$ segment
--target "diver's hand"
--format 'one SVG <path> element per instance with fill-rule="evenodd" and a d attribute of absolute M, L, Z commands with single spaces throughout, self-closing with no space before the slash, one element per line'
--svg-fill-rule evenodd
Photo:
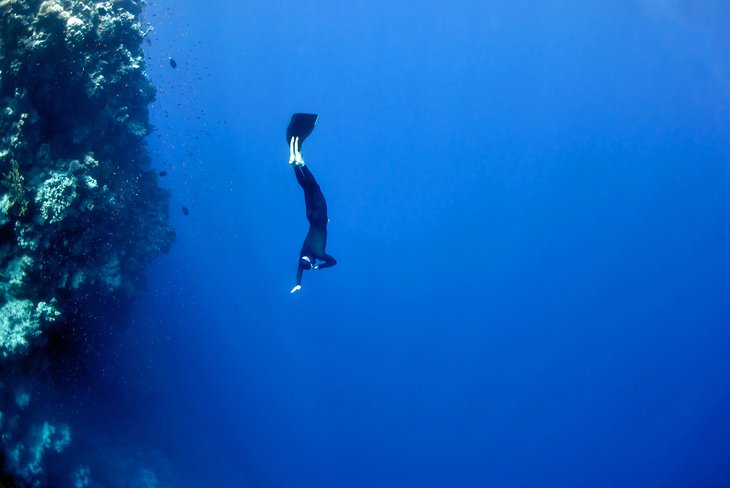
<path fill-rule="evenodd" d="M 299 149 L 299 137 L 292 137 L 290 141 L 290 152 L 289 165 L 294 164 L 298 166 L 304 166 L 305 162 L 304 163 L 303 157 Z"/>
<path fill-rule="evenodd" d="M 292 294 L 300 290 L 301 289 L 301 285 L 296 285 L 290 292 L 290 294 Z"/>

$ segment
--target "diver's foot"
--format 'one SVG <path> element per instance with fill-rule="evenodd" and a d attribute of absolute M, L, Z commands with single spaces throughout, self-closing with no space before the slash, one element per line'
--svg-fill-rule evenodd
<path fill-rule="evenodd" d="M 299 137 L 292 137 L 290 141 L 290 153 L 289 164 L 293 164 L 300 167 L 305 165 L 301 152 L 299 149 Z"/>

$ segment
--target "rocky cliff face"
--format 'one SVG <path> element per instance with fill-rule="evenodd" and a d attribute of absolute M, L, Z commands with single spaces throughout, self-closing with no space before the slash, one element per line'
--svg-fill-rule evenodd
<path fill-rule="evenodd" d="M 73 430 L 60 419 L 24 421 L 34 400 L 33 392 L 24 386 L 40 367 L 45 353 L 51 346 L 50 335 L 71 341 L 80 334 L 64 334 L 63 330 L 77 330 L 89 326 L 80 322 L 85 306 L 103 301 L 128 302 L 141 290 L 144 269 L 154 257 L 167 251 L 175 238 L 167 217 L 168 195 L 159 185 L 145 149 L 144 138 L 150 131 L 148 108 L 156 93 L 145 72 L 142 43 L 148 31 L 141 16 L 143 0 L 0 0 L 0 443 L 5 470 L 18 482 L 42 486 L 45 454 L 62 451 L 73 442 Z"/>

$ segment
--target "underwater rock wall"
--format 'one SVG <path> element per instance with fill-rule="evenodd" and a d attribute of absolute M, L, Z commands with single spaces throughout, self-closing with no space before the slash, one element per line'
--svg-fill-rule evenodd
<path fill-rule="evenodd" d="M 151 131 L 147 112 L 156 92 L 145 72 L 142 44 L 148 29 L 141 17 L 143 0 L 0 0 L 0 438 L 2 469 L 18 482 L 41 487 L 45 454 L 63 451 L 73 440 L 73 430 L 60 419 L 24 421 L 35 396 L 23 392 L 22 374 L 42 370 L 41 364 L 51 336 L 78 337 L 79 333 L 64 335 L 62 331 L 83 329 L 84 306 L 101 301 L 129 302 L 142 290 L 144 269 L 157 255 L 167 252 L 175 237 L 168 220 L 168 193 L 160 188 L 145 148 L 144 137 Z M 0 484 L 9 482 L 0 476 Z"/>

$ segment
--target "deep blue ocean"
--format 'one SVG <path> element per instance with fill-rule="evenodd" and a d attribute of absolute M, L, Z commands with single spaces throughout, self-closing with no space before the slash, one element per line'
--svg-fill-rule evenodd
<path fill-rule="evenodd" d="M 148 71 L 158 88 L 148 145 L 163 185 L 171 190 L 171 219 L 178 233 L 174 248 L 149 268 L 147 293 L 137 304 L 116 360 L 127 373 L 125 435 L 158 456 L 157 477 L 181 487 L 729 487 L 730 481 L 730 8 L 725 1 L 654 0 L 570 1 L 341 2 L 153 0 L 145 12 L 154 29 L 147 47 Z M 303 195 L 289 166 L 285 129 L 294 111 L 321 115 L 302 153 L 327 198 L 330 219 L 327 251 L 338 259 L 337 267 L 304 274 L 302 291 L 293 294 L 298 253 L 307 230 Z"/>

